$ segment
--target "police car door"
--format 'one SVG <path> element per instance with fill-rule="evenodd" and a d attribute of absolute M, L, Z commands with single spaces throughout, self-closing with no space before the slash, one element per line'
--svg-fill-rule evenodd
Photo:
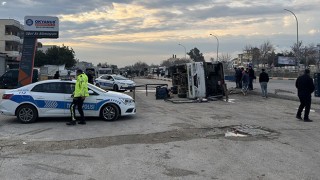
<path fill-rule="evenodd" d="M 60 116 L 64 116 L 64 95 L 63 90 L 64 88 L 61 82 L 51 82 L 49 83 L 45 83 L 39 84 L 32 88 L 33 89 L 29 92 L 35 101 L 36 105 L 38 108 L 40 112 L 39 113 L 40 116 L 50 116 L 55 117 Z"/>
<path fill-rule="evenodd" d="M 86 98 L 83 105 L 84 115 L 87 116 L 96 116 L 97 112 L 97 96 L 98 94 L 94 92 L 89 88 L 89 97 L 86 97 Z M 65 108 L 65 114 L 67 115 L 71 115 L 70 111 L 70 107 L 73 100 L 74 99 L 70 96 L 73 94 L 75 87 L 75 83 L 73 82 L 66 82 L 65 85 L 65 103 L 66 101 Z M 77 110 L 76 109 L 76 114 L 79 115 Z"/>
<path fill-rule="evenodd" d="M 113 89 L 113 87 L 115 83 L 114 78 L 112 76 L 108 75 L 106 77 L 106 81 L 107 87 L 105 88 L 109 89 Z"/>
<path fill-rule="evenodd" d="M 102 83 L 102 86 L 100 86 L 104 89 L 112 89 L 113 87 L 114 82 L 112 76 L 106 75 L 105 75 L 101 77 L 102 81 L 101 79 Z"/>

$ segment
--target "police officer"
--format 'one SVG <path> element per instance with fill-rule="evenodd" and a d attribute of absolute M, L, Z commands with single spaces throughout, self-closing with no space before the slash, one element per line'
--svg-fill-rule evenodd
<path fill-rule="evenodd" d="M 296 87 L 298 90 L 298 96 L 300 100 L 300 105 L 297 112 L 296 117 L 298 119 L 302 120 L 301 115 L 303 109 L 305 108 L 304 119 L 305 122 L 311 122 L 313 121 L 309 119 L 309 114 L 311 106 L 311 95 L 315 89 L 314 82 L 313 84 L 313 80 L 310 76 L 310 70 L 308 69 L 306 69 L 303 75 L 299 76 L 296 81 Z"/>
<path fill-rule="evenodd" d="M 93 84 L 94 84 L 93 79 L 94 79 L 92 71 L 89 70 L 86 75 L 87 75 L 88 79 L 88 83 Z"/>
<path fill-rule="evenodd" d="M 55 75 L 54 75 L 53 79 L 59 79 L 60 77 L 59 71 L 56 71 Z"/>
<path fill-rule="evenodd" d="M 253 90 L 253 81 L 255 78 L 255 71 L 253 69 L 252 65 L 249 65 L 248 73 L 249 77 L 249 82 L 248 86 L 249 90 Z"/>
<path fill-rule="evenodd" d="M 78 111 L 81 117 L 80 121 L 77 123 L 82 125 L 86 124 L 83 109 L 83 103 L 85 99 L 85 98 L 89 96 L 88 89 L 88 78 L 86 74 L 81 70 L 80 69 L 76 71 L 76 81 L 75 88 L 74 92 L 72 96 L 73 97 L 73 101 L 70 107 L 71 117 L 71 121 L 66 124 L 69 125 L 76 125 L 75 110 L 75 106 L 77 106 Z"/>

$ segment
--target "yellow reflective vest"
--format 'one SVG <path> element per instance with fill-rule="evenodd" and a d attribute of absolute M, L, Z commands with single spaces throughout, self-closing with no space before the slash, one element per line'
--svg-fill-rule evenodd
<path fill-rule="evenodd" d="M 82 73 L 83 74 L 78 75 L 76 81 L 74 93 L 74 97 L 87 97 L 89 96 L 88 89 L 88 78 L 86 74 Z"/>

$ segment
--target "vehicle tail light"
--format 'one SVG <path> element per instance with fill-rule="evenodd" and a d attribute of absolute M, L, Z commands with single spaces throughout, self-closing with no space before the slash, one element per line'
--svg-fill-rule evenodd
<path fill-rule="evenodd" d="M 2 99 L 12 99 L 10 98 L 14 95 L 12 94 L 3 94 Z"/>

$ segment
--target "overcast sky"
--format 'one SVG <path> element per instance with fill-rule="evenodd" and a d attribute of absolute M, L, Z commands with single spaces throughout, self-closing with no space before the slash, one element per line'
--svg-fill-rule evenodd
<path fill-rule="evenodd" d="M 212 57 L 216 58 L 217 40 L 209 34 L 217 35 L 220 43 L 219 54 L 228 54 L 235 58 L 248 45 L 259 47 L 262 43 L 269 41 L 273 44 L 278 52 L 290 48 L 296 41 L 296 21 L 293 15 L 283 9 L 288 9 L 295 13 L 299 22 L 299 39 L 306 45 L 312 44 L 316 45 L 320 43 L 320 0 L 197 0 L 120 0 L 116 1 L 104 0 L 56 0 L 52 1 L 46 0 L 10 0 L 0 2 L 0 18 L 5 19 L 9 18 L 17 20 L 24 24 L 23 20 L 25 15 L 40 16 L 58 16 L 60 21 L 60 39 L 43 39 L 39 41 L 46 45 L 64 45 L 72 47 L 75 51 L 76 57 L 81 61 L 86 61 L 95 63 L 104 62 L 120 66 L 131 65 L 138 61 L 157 64 L 169 58 L 174 54 L 179 58 L 184 58 L 184 45 L 187 52 L 196 47 L 202 52 L 207 62 Z"/>

